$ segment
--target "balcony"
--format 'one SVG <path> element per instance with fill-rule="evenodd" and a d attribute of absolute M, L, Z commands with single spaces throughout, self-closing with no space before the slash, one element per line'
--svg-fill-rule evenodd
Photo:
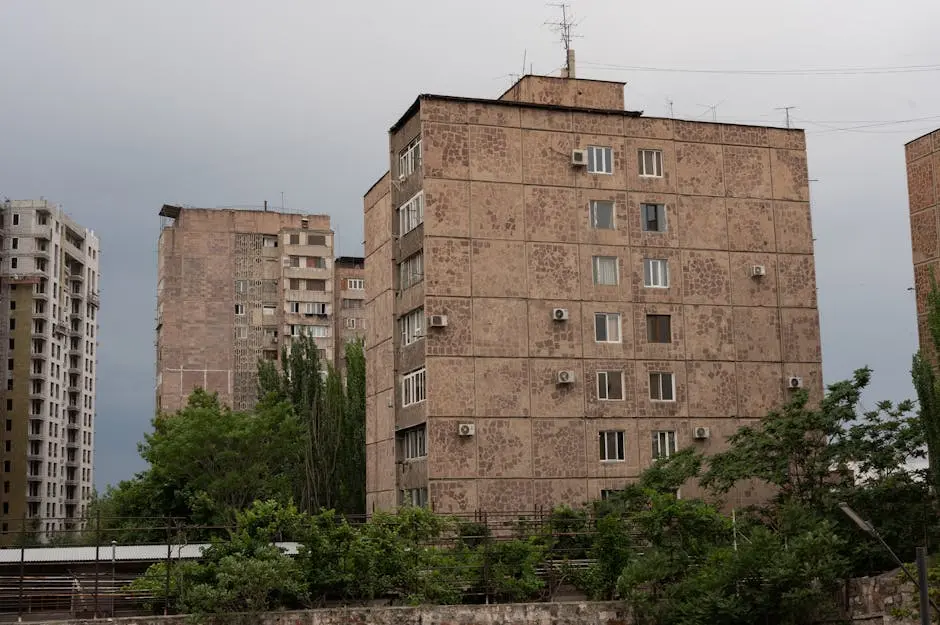
<path fill-rule="evenodd" d="M 69 467 L 77 467 L 81 464 L 77 458 L 71 457 L 73 458 L 67 458 L 65 461 L 66 466 Z"/>
<path fill-rule="evenodd" d="M 25 498 L 27 502 L 36 503 L 41 502 L 42 499 L 41 495 L 37 494 L 27 494 Z"/>
<path fill-rule="evenodd" d="M 90 303 L 96 307 L 100 307 L 100 302 L 99 295 L 98 291 L 89 291 L 87 298 L 89 303 Z"/>
<path fill-rule="evenodd" d="M 64 336 L 68 333 L 69 329 L 67 325 L 63 323 L 59 322 L 55 322 L 53 325 L 53 330 L 55 334 L 59 335 Z"/>
<path fill-rule="evenodd" d="M 67 275 L 69 280 L 75 282 L 84 282 L 84 275 L 80 272 L 71 272 Z"/>
<path fill-rule="evenodd" d="M 26 456 L 27 460 L 40 461 L 44 460 L 44 456 L 41 447 L 39 450 L 33 449 L 28 449 Z"/>
<path fill-rule="evenodd" d="M 77 449 L 81 446 L 79 442 L 76 438 L 75 440 L 67 440 L 65 444 L 67 449 Z"/>

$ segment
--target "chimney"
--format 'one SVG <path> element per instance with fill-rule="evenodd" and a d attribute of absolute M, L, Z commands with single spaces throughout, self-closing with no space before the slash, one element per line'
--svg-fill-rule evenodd
<path fill-rule="evenodd" d="M 576 77 L 575 66 L 575 50 L 570 48 L 567 50 L 566 65 L 562 67 L 560 74 L 562 78 L 568 78 L 573 79 Z"/>

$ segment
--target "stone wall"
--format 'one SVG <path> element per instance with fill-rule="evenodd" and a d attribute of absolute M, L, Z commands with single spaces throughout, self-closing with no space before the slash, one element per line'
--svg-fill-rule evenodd
<path fill-rule="evenodd" d="M 256 625 L 495 625 L 514 623 L 534 623 L 540 625 L 627 625 L 632 622 L 623 603 L 615 602 L 572 602 L 560 603 L 400 607 L 353 607 L 291 612 L 265 613 L 257 616 Z M 109 625 L 192 625 L 188 616 L 154 617 L 108 619 Z M 217 619 L 217 625 L 225 625 L 229 622 L 245 625 L 246 620 L 239 615 Z M 69 625 L 86 625 L 96 621 L 72 620 Z"/>
<path fill-rule="evenodd" d="M 919 623 L 917 588 L 904 578 L 900 569 L 874 577 L 850 579 L 844 593 L 845 617 L 855 623 L 877 625 L 915 625 Z"/>

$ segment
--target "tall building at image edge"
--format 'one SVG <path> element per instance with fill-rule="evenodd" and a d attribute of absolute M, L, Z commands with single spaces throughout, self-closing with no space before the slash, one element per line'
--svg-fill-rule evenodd
<path fill-rule="evenodd" d="M 99 293 L 99 241 L 94 232 L 78 224 L 55 204 L 42 199 L 0 201 L 0 231 L 2 238 L 0 265 L 0 342 L 6 374 L 2 402 L 4 412 L 0 525 L 0 543 L 9 544 L 25 531 L 44 541 L 60 532 L 80 529 L 92 492 L 96 408 Z"/>
<path fill-rule="evenodd" d="M 312 336 L 324 361 L 334 360 L 334 310 L 333 237 L 329 216 L 242 209 L 209 209 L 164 205 L 159 213 L 163 221 L 158 246 L 158 268 L 156 334 L 157 367 L 156 378 L 156 405 L 158 413 L 174 412 L 185 405 L 191 392 L 198 387 L 219 394 L 220 401 L 236 410 L 253 409 L 257 399 L 257 365 L 260 359 L 278 360 L 282 348 L 301 335 Z M 353 297 L 344 291 L 340 303 Z"/>
<path fill-rule="evenodd" d="M 935 357 L 931 336 L 927 324 L 927 301 L 931 288 L 931 272 L 940 281 L 940 207 L 940 129 L 917 138 L 906 144 L 905 148 L 909 201 L 912 256 L 920 348 Z"/>
<path fill-rule="evenodd" d="M 421 94 L 389 131 L 390 170 L 364 196 L 367 311 L 367 509 L 388 509 L 407 501 L 445 512 L 522 511 L 560 503 L 579 504 L 622 488 L 658 458 L 690 446 L 710 453 L 725 447 L 727 436 L 782 404 L 794 389 L 805 388 L 814 401 L 822 396 L 821 355 L 804 132 L 798 130 L 652 118 L 624 109 L 624 83 L 526 75 L 497 100 Z M 743 504 L 763 495 L 741 486 L 730 497 Z"/>

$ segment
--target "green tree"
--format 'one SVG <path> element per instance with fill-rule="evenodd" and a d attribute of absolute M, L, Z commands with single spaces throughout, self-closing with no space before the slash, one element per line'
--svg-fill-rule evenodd
<path fill-rule="evenodd" d="M 339 373 L 328 363 L 321 361 L 316 343 L 311 337 L 301 337 L 292 344 L 290 352 L 282 350 L 280 371 L 270 362 L 259 362 L 259 391 L 264 402 L 288 402 L 301 425 L 304 454 L 303 480 L 299 500 L 303 508 L 311 513 L 321 509 L 336 509 L 347 514 L 363 513 L 365 506 L 365 462 L 364 458 L 365 430 L 364 356 L 359 342 L 347 346 L 347 363 L 351 379 L 345 386 Z"/>
<path fill-rule="evenodd" d="M 930 286 L 926 303 L 928 336 L 930 349 L 927 354 L 920 350 L 914 355 L 911 374 L 919 403 L 919 417 L 926 442 L 928 465 L 928 480 L 931 487 L 931 494 L 934 501 L 940 492 L 940 388 L 935 369 L 936 364 L 935 359 L 940 352 L 940 294 L 935 275 L 931 271 Z"/>

